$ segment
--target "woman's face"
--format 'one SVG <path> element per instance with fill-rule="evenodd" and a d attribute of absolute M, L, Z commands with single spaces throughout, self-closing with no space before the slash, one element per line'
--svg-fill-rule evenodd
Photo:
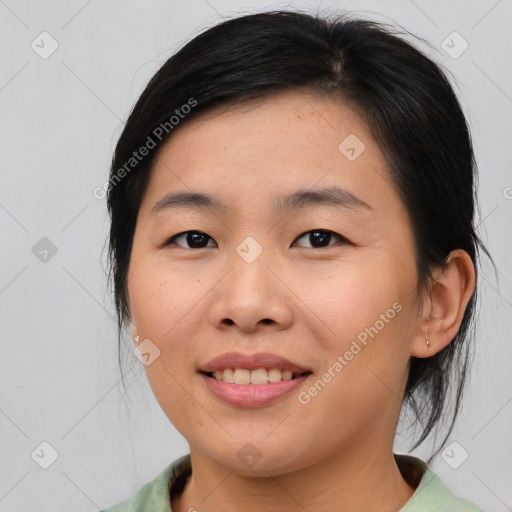
<path fill-rule="evenodd" d="M 282 474 L 342 455 L 358 457 L 391 449 L 406 380 L 412 343 L 419 335 L 417 282 L 413 238 L 409 217 L 390 179 L 384 156 L 356 112 L 334 100 L 288 91 L 232 109 L 201 116 L 178 128 L 158 155 L 139 213 L 129 268 L 128 288 L 134 335 L 141 336 L 146 372 L 153 391 L 165 414 L 189 442 L 192 453 L 246 474 Z M 168 194 L 211 195 L 213 204 L 172 201 Z M 215 358 L 236 352 L 240 357 L 211 364 Z M 229 382 L 267 382 L 268 377 L 279 382 L 249 385 Z M 190 231 L 201 233 L 181 235 L 165 245 L 174 235 Z M 217 378 L 202 373 L 217 368 Z M 290 367 L 298 376 L 288 381 Z M 250 356 L 267 354 L 261 361 Z M 262 367 L 275 370 L 250 372 Z"/>

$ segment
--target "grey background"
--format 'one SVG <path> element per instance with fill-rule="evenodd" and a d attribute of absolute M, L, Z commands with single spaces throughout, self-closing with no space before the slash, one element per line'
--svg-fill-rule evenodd
<path fill-rule="evenodd" d="M 499 270 L 498 282 L 484 259 L 478 341 L 472 377 L 464 409 L 450 442 L 456 442 L 447 456 L 438 458 L 431 467 L 456 493 L 493 512 L 512 510 L 512 405 L 510 329 L 512 325 L 511 244 L 512 197 L 511 148 L 512 81 L 510 64 L 512 1 L 412 1 L 253 2 L 228 0 L 166 1 L 44 1 L 0 0 L 0 134 L 1 156 L 0 219 L 2 232 L 0 279 L 1 338 L 0 401 L 0 511 L 96 510 L 128 498 L 175 458 L 188 452 L 187 443 L 174 429 L 155 402 L 137 359 L 127 379 L 128 400 L 121 386 L 110 292 L 106 285 L 103 248 L 109 226 L 104 200 L 95 199 L 93 190 L 105 182 L 114 145 L 127 114 L 150 77 L 173 51 L 204 29 L 238 13 L 289 7 L 321 12 L 348 9 L 377 20 L 394 21 L 435 46 L 425 50 L 453 73 L 472 129 L 480 174 L 480 233 L 491 250 Z M 447 55 L 441 43 L 455 30 L 470 45 L 457 59 Z M 53 43 L 45 31 L 59 44 L 55 52 L 44 59 L 31 46 L 33 40 L 39 52 L 49 51 Z M 406 430 L 397 439 L 397 450 L 407 451 Z M 451 38 L 452 54 L 462 49 L 463 40 Z M 53 449 L 59 456 L 46 470 L 39 466 L 50 463 Z M 414 452 L 422 458 L 427 448 Z"/>

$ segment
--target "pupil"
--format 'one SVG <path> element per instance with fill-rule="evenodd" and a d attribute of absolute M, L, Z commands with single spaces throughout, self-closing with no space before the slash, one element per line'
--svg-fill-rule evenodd
<path fill-rule="evenodd" d="M 315 244 L 321 244 L 323 243 L 328 244 L 330 240 L 331 234 L 327 232 L 323 231 L 315 231 L 310 234 L 310 241 L 313 246 L 315 246 Z"/>
<path fill-rule="evenodd" d="M 207 237 L 208 236 L 203 233 L 197 232 L 192 232 L 187 235 L 187 242 L 191 247 L 198 246 L 203 247 L 203 241 L 205 245 L 207 242 Z"/>

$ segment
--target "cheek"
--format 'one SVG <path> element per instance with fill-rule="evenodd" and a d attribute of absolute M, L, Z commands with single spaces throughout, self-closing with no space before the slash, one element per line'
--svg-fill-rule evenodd
<path fill-rule="evenodd" d="M 336 334 L 331 334 L 322 341 L 325 354 L 323 370 L 300 397 L 310 418 L 324 418 L 325 428 L 353 438 L 366 435 L 379 422 L 395 414 L 401 403 L 400 398 L 405 382 L 409 357 L 409 341 L 411 337 L 415 304 L 411 294 L 405 293 L 389 278 L 363 280 L 354 276 L 338 282 L 334 281 L 331 290 L 331 301 L 323 303 L 322 318 Z M 324 414 L 327 407 L 330 415 Z"/>
<path fill-rule="evenodd" d="M 179 402 L 187 399 L 180 384 L 195 376 L 195 366 L 202 347 L 200 333 L 205 324 L 207 313 L 205 306 L 208 295 L 218 280 L 210 272 L 206 275 L 188 261 L 185 265 L 176 264 L 170 265 L 168 261 L 161 261 L 157 258 L 148 256 L 137 257 L 136 252 L 130 266 L 128 285 L 131 306 L 130 311 L 133 321 L 141 338 L 151 340 L 160 352 L 158 358 L 151 364 L 145 367 L 146 374 L 158 401 L 166 399 L 169 395 Z M 165 411 L 172 411 L 173 407 L 162 405 Z M 160 396 L 162 389 L 165 396 Z"/>
<path fill-rule="evenodd" d="M 354 336 L 378 322 L 379 329 L 392 323 L 396 323 L 395 319 L 406 316 L 397 314 L 397 309 L 405 309 L 412 306 L 414 295 L 410 290 L 415 290 L 415 275 L 414 270 L 409 264 L 407 270 L 401 265 L 390 264 L 383 257 L 378 261 L 362 255 L 358 261 L 338 264 L 342 268 L 337 271 L 333 269 L 327 279 L 316 282 L 309 280 L 310 286 L 308 294 L 304 285 L 302 295 L 307 298 L 306 302 L 312 306 L 326 325 L 331 327 L 338 339 Z"/>
<path fill-rule="evenodd" d="M 414 331 L 417 302 L 416 295 L 416 273 L 413 261 L 400 261 L 398 256 L 392 257 L 385 256 L 377 261 L 368 257 L 332 276 L 323 288 L 328 290 L 327 297 L 317 290 L 315 308 L 321 318 L 330 329 L 330 335 L 323 340 L 323 347 L 326 353 L 325 368 L 337 375 L 324 398 L 342 409 L 350 410 L 359 403 L 364 403 L 375 411 L 380 411 L 383 404 L 388 403 L 393 394 L 399 396 L 409 359 L 409 347 Z"/>
<path fill-rule="evenodd" d="M 193 422 L 194 402 L 184 390 L 185 383 L 193 376 L 194 368 L 192 362 L 196 356 L 197 347 L 190 322 L 205 291 L 199 286 L 203 283 L 182 272 L 170 271 L 168 266 L 159 265 L 154 259 L 133 257 L 128 276 L 128 291 L 130 298 L 130 313 L 141 339 L 150 339 L 160 353 L 151 362 L 143 367 L 155 397 L 164 411 L 174 425 L 180 425 L 180 419 L 183 415 L 186 422 Z"/>
<path fill-rule="evenodd" d="M 182 331 L 188 317 L 192 315 L 195 308 L 208 291 L 207 283 L 194 277 L 198 274 L 185 273 L 171 268 L 167 265 L 160 265 L 158 261 L 147 258 L 133 260 L 131 265 L 128 280 L 128 290 L 131 306 L 130 311 L 134 322 L 142 336 L 150 338 L 158 342 L 171 337 L 174 329 Z"/>

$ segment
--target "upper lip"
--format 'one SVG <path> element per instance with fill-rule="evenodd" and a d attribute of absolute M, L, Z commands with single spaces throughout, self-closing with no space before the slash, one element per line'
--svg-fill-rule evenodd
<path fill-rule="evenodd" d="M 311 370 L 298 365 L 283 357 L 270 353 L 263 353 L 245 354 L 238 352 L 228 352 L 220 355 L 214 358 L 204 365 L 199 368 L 199 371 L 210 373 L 228 368 L 236 369 L 236 368 L 252 370 L 263 368 L 277 368 L 281 370 L 288 370 L 294 373 L 299 374 L 308 372 Z"/>

